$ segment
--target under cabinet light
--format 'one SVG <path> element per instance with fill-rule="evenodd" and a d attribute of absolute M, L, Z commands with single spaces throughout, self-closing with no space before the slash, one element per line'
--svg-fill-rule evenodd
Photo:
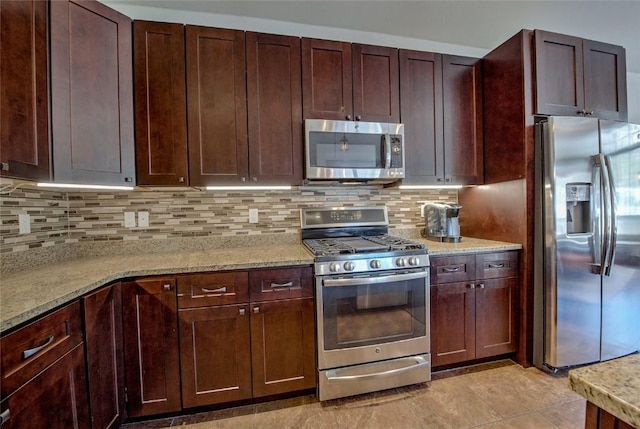
<path fill-rule="evenodd" d="M 249 190 L 253 191 L 257 190 L 261 191 L 280 190 L 290 190 L 293 188 L 290 186 L 207 186 L 205 190 L 224 191 L 240 191 Z"/>
<path fill-rule="evenodd" d="M 116 190 L 129 191 L 135 188 L 131 186 L 105 185 L 74 184 L 58 183 L 41 183 L 43 182 L 37 184 L 38 187 L 64 188 L 75 189 L 100 190 Z"/>
<path fill-rule="evenodd" d="M 400 184 L 399 189 L 404 190 L 417 190 L 438 189 L 460 189 L 464 186 L 460 185 L 401 185 Z"/>

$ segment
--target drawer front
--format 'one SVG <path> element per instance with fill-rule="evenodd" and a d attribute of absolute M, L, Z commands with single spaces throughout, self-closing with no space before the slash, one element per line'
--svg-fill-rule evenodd
<path fill-rule="evenodd" d="M 513 277 L 519 275 L 518 258 L 518 251 L 511 251 L 507 252 L 479 254 L 476 257 L 476 279 L 488 279 L 506 277 Z"/>
<path fill-rule="evenodd" d="M 82 342 L 82 332 L 80 306 L 80 302 L 75 302 L 16 331 L 0 339 L 1 359 L 1 397 L 5 397 L 27 382 L 41 371 Z"/>
<path fill-rule="evenodd" d="M 431 280 L 432 284 L 438 284 L 454 282 L 461 282 L 471 280 L 475 278 L 476 270 L 476 262 L 475 255 L 457 255 L 449 256 L 435 257 L 431 258 Z"/>
<path fill-rule="evenodd" d="M 178 308 L 192 308 L 245 303 L 249 302 L 248 279 L 248 273 L 245 271 L 230 271 L 226 272 L 222 272 L 195 274 L 186 275 L 178 277 Z"/>
<path fill-rule="evenodd" d="M 251 271 L 249 275 L 250 283 L 250 299 L 252 302 L 294 298 L 313 297 L 313 272 L 310 266 L 303 267 L 256 270 Z"/>

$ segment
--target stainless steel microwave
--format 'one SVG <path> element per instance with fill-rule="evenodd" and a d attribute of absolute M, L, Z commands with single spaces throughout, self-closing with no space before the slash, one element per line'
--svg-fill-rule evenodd
<path fill-rule="evenodd" d="M 319 182 L 359 182 L 377 184 L 391 183 L 405 177 L 404 124 L 306 119 L 305 124 L 305 148 L 306 170 L 305 176 L 308 183 Z"/>

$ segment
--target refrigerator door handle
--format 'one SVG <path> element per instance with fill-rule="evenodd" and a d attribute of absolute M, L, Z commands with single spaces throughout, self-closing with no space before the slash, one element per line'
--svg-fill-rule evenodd
<path fill-rule="evenodd" d="M 604 172 L 606 168 L 604 155 L 600 153 L 594 157 L 595 164 L 599 171 L 599 179 L 601 195 L 600 199 L 602 207 L 601 214 L 604 223 L 599 226 L 601 233 L 601 241 L 600 245 L 601 251 L 600 264 L 596 266 L 596 273 L 602 276 L 606 269 L 606 265 L 610 248 L 610 222 L 609 217 L 610 213 L 609 204 L 609 175 Z"/>
<path fill-rule="evenodd" d="M 606 276 L 610 276 L 613 265 L 617 241 L 617 206 L 615 186 L 611 164 L 611 160 L 609 155 L 605 155 L 604 158 L 609 187 L 608 190 L 610 216 L 609 214 L 609 234 L 610 239 L 609 244 L 609 249 L 607 250 L 608 258 L 604 273 Z"/>

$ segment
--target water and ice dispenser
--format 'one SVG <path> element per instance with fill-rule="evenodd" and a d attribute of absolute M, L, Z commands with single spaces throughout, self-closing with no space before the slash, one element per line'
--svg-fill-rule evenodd
<path fill-rule="evenodd" d="M 592 232 L 591 205 L 591 185 L 587 183 L 570 183 L 566 185 L 566 206 L 567 210 L 566 217 L 566 228 L 567 234 L 583 234 Z"/>

